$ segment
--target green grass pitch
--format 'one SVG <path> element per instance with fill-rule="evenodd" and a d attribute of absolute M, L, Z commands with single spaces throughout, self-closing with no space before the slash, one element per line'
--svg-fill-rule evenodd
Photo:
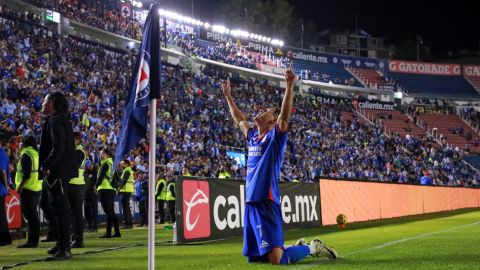
<path fill-rule="evenodd" d="M 341 258 L 337 260 L 331 260 L 309 257 L 299 263 L 286 266 L 274 266 L 259 263 L 249 264 L 241 254 L 242 246 L 242 238 L 188 245 L 173 246 L 166 241 L 172 240 L 172 232 L 165 230 L 163 225 L 157 225 L 156 238 L 158 244 L 156 248 L 156 269 L 229 269 L 268 269 L 281 267 L 283 269 L 450 269 L 480 269 L 480 210 L 474 209 L 377 221 L 349 224 L 345 230 L 340 230 L 335 226 L 330 226 L 307 229 L 300 229 L 285 232 L 286 244 L 293 244 L 300 236 L 309 239 L 320 238 L 337 249 Z M 122 239 L 97 239 L 103 232 L 86 234 L 85 244 L 87 248 L 73 250 L 74 259 L 60 262 L 45 262 L 41 261 L 13 267 L 8 269 L 46 269 L 50 270 L 61 269 L 111 269 L 120 270 L 147 269 L 147 228 L 135 228 L 134 230 L 122 231 Z M 22 241 L 16 241 L 13 246 L 0 247 L 0 268 L 31 260 L 44 258 L 51 243 L 41 243 L 40 247 L 35 249 L 16 249 L 15 245 Z M 114 247 L 124 247 L 118 249 L 94 252 Z"/>

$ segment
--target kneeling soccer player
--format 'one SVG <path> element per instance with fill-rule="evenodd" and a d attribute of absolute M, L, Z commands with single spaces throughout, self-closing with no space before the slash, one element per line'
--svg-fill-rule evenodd
<path fill-rule="evenodd" d="M 243 255 L 248 257 L 249 262 L 261 261 L 276 264 L 286 264 L 298 261 L 309 255 L 324 255 L 330 258 L 338 258 L 337 253 L 333 248 L 326 246 L 319 240 L 315 240 L 308 246 L 303 239 L 297 241 L 297 245 L 291 246 L 284 246 L 284 238 L 282 228 L 282 216 L 280 206 L 280 197 L 278 184 L 282 162 L 288 136 L 288 122 L 293 104 L 293 87 L 296 75 L 289 68 L 284 76 L 287 85 L 280 112 L 274 107 L 264 109 L 253 118 L 257 129 L 251 127 L 244 114 L 237 106 L 232 98 L 230 81 L 228 80 L 222 83 L 222 90 L 226 98 L 233 119 L 247 139 L 248 143 L 248 160 L 247 167 L 244 239 Z"/>

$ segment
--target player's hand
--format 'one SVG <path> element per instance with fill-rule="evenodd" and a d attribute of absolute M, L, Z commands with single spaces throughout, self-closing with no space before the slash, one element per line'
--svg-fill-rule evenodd
<path fill-rule="evenodd" d="M 221 85 L 222 91 L 226 97 L 232 96 L 231 95 L 231 86 L 230 81 L 228 78 L 227 80 L 223 81 Z"/>
<path fill-rule="evenodd" d="M 296 79 L 296 75 L 295 74 L 291 69 L 287 69 L 285 75 L 285 80 L 287 84 L 287 86 L 289 86 L 293 85 Z"/>

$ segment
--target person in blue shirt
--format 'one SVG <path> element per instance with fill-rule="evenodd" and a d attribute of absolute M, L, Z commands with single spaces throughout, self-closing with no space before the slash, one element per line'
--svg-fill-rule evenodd
<path fill-rule="evenodd" d="M 145 173 L 139 173 L 135 176 L 137 176 L 134 187 L 134 196 L 138 203 L 140 218 L 141 218 L 140 223 L 137 227 L 142 227 L 147 225 L 148 223 L 148 182 Z"/>
<path fill-rule="evenodd" d="M 325 245 L 318 239 L 314 240 L 310 245 L 306 245 L 305 240 L 301 239 L 293 246 L 284 246 L 284 239 L 282 227 L 282 215 L 280 205 L 280 196 L 278 184 L 283 157 L 288 137 L 288 123 L 293 106 L 293 90 L 295 75 L 289 68 L 284 77 L 287 85 L 280 112 L 275 107 L 265 108 L 254 117 L 256 130 L 248 123 L 244 114 L 235 103 L 231 94 L 230 80 L 223 82 L 221 87 L 225 97 L 231 114 L 235 123 L 246 137 L 248 145 L 247 177 L 246 182 L 246 201 L 244 217 L 244 242 L 243 255 L 247 257 L 249 262 L 269 262 L 273 264 L 284 264 L 293 263 L 302 259 L 309 255 L 319 256 L 324 255 L 330 258 L 337 258 L 338 256 L 335 250 Z"/>
<path fill-rule="evenodd" d="M 5 210 L 5 198 L 11 191 L 10 187 L 9 174 L 9 160 L 8 156 L 4 147 L 6 139 L 6 137 L 4 134 L 0 134 L 0 246 L 10 245 L 12 243 L 11 238 L 9 231 L 8 226 L 7 214 Z"/>
<path fill-rule="evenodd" d="M 423 173 L 424 175 L 425 176 L 421 177 L 420 181 L 421 185 L 433 185 L 433 183 L 432 179 L 429 175 L 428 171 L 424 171 Z"/>

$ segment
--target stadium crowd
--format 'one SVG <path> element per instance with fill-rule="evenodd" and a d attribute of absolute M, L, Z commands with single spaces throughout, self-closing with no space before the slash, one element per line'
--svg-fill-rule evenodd
<path fill-rule="evenodd" d="M 116 2 L 112 1 L 109 2 L 105 1 L 100 2 L 84 0 L 28 0 L 26 1 L 43 8 L 47 8 L 58 12 L 69 19 L 95 27 L 103 30 L 134 39 L 140 40 L 142 35 L 142 25 L 132 13 L 128 14 L 122 14 Z"/>
<path fill-rule="evenodd" d="M 38 139 L 42 119 L 39 111 L 44 94 L 54 90 L 64 91 L 68 96 L 74 130 L 81 133 L 85 149 L 92 163 L 99 164 L 99 149 L 106 147 L 113 149 L 118 139 L 119 123 L 132 70 L 135 60 L 135 50 L 124 52 L 88 43 L 73 37 L 64 38 L 35 23 L 17 23 L 8 20 L 1 23 L 0 63 L 1 123 L 3 132 L 13 139 L 9 145 L 12 154 L 17 151 L 20 135 L 34 134 Z M 411 183 L 418 183 L 424 175 L 429 175 L 436 185 L 467 186 L 478 186 L 479 175 L 460 161 L 464 151 L 459 149 L 439 148 L 427 138 L 413 138 L 385 137 L 381 125 L 367 122 L 360 117 L 347 118 L 342 116 L 343 111 L 352 111 L 352 106 L 340 105 L 331 107 L 317 103 L 308 97 L 297 97 L 295 102 L 296 112 L 293 116 L 289 147 L 282 171 L 285 179 L 307 182 L 324 177 L 342 178 Z M 219 83 L 228 75 L 222 70 L 208 66 L 201 74 L 192 74 L 189 70 L 165 64 L 163 68 L 163 90 L 159 105 L 163 112 L 158 119 L 157 156 L 159 166 L 167 168 L 174 174 L 179 175 L 185 168 L 193 175 L 216 177 L 225 169 L 232 178 L 245 178 L 245 170 L 226 157 L 226 149 L 244 148 L 242 135 L 229 122 L 227 107 L 222 99 L 219 104 Z M 236 98 L 251 119 L 258 108 L 273 104 L 280 105 L 281 89 L 269 86 L 267 81 L 247 79 L 235 75 L 231 80 L 235 87 Z M 146 172 L 147 146 L 144 142 L 127 158 L 135 164 L 138 172 Z M 171 36 L 172 42 L 178 42 L 175 36 Z M 244 104 L 256 104 L 250 108 Z"/>

